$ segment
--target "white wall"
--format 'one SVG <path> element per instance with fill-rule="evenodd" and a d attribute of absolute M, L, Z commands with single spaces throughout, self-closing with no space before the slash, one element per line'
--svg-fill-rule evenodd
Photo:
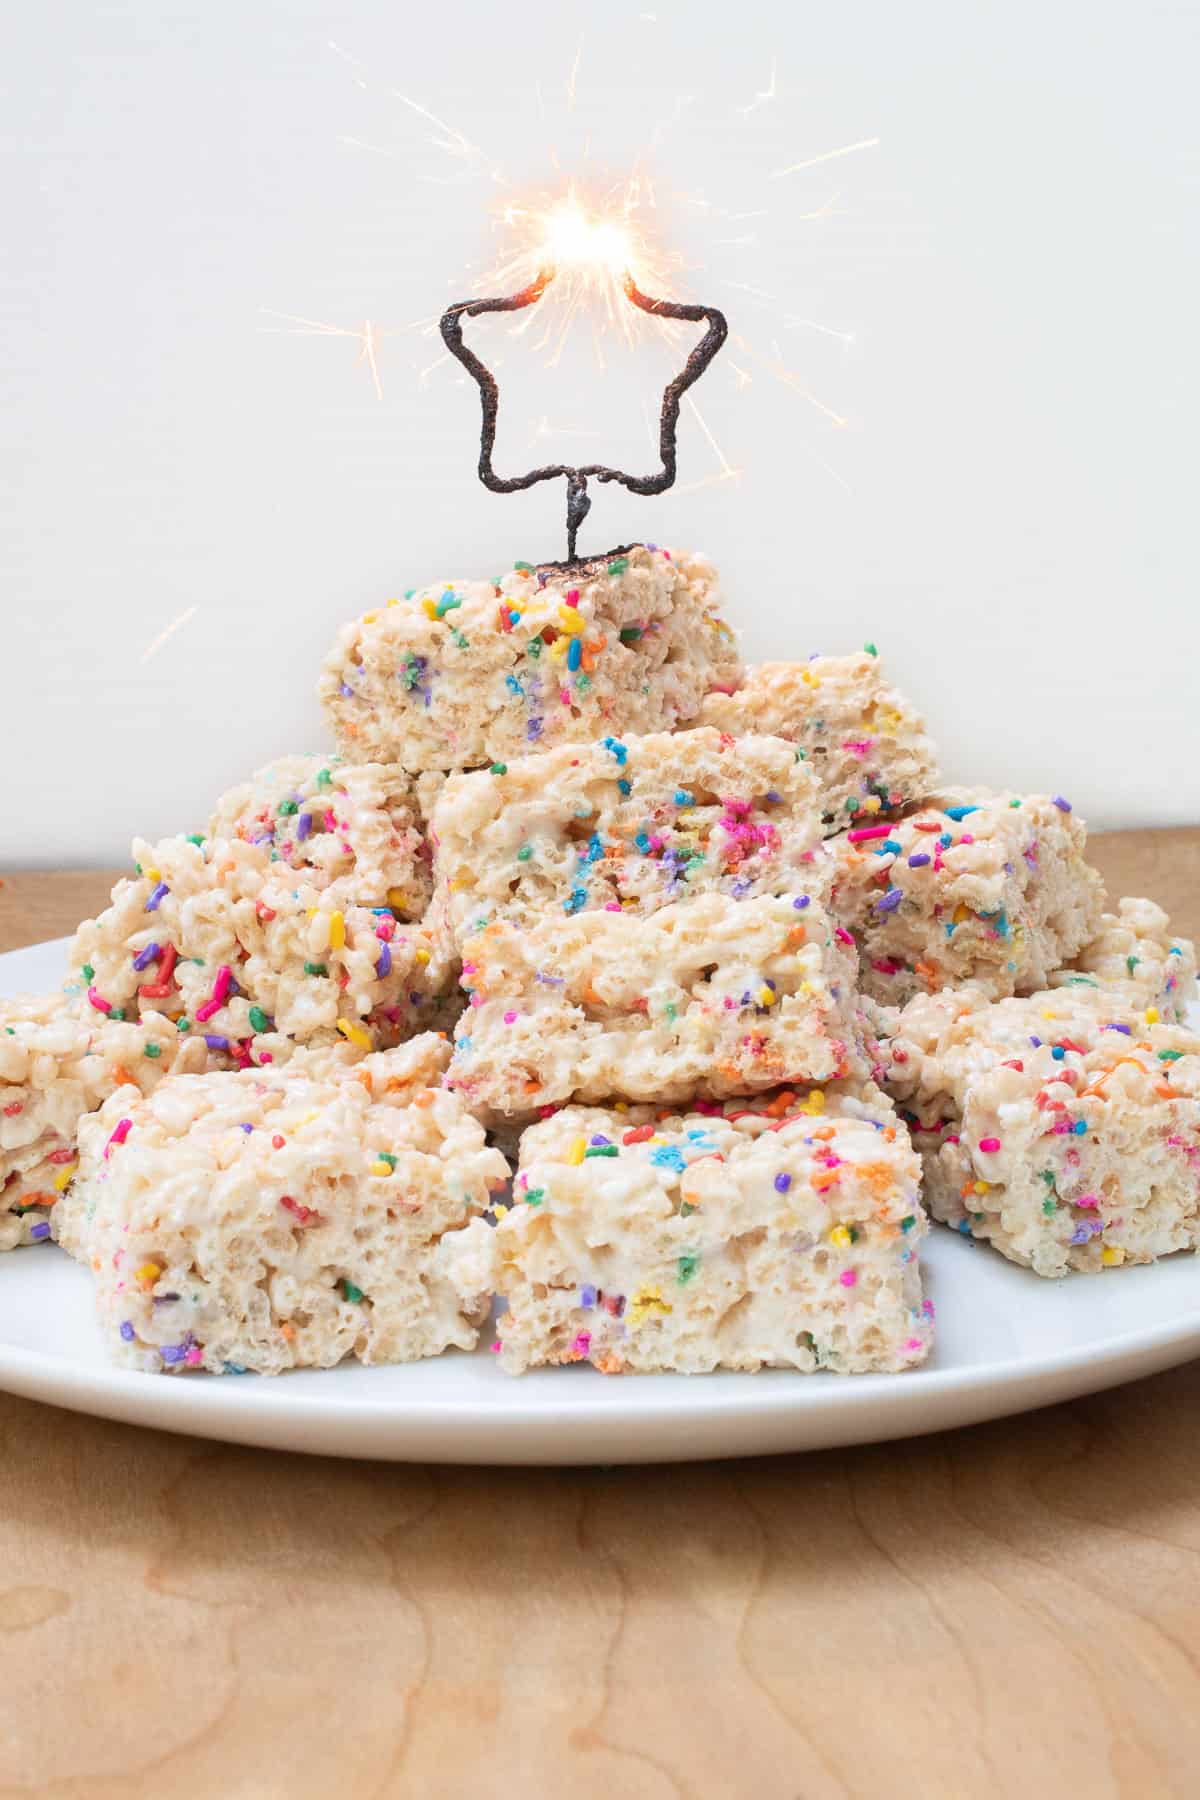
<path fill-rule="evenodd" d="M 517 180 L 539 181 L 590 132 L 593 154 L 619 167 L 691 96 L 655 156 L 662 223 L 694 266 L 682 286 L 728 307 L 732 325 L 769 357 L 772 338 L 844 426 L 761 373 L 746 390 L 719 364 L 696 394 L 741 481 L 685 491 L 715 466 L 694 421 L 683 430 L 683 491 L 652 503 L 601 490 L 584 541 L 598 549 L 633 534 L 703 546 L 725 569 L 729 611 L 752 657 L 879 644 L 897 677 L 923 701 L 954 775 L 1066 791 L 1098 825 L 1200 819 L 1196 476 L 1200 43 L 1194 6 L 882 0 L 819 7 L 638 0 L 609 9 L 528 5 L 120 0 L 11 13 L 1 80 L 0 737 L 7 777 L 0 819 L 0 864 L 118 860 L 132 834 L 195 829 L 216 790 L 275 753 L 323 741 L 312 693 L 317 664 L 339 620 L 411 583 L 561 552 L 561 492 L 498 500 L 472 478 L 476 398 L 444 369 L 417 377 L 437 352 L 417 334 L 384 338 L 381 403 L 349 340 L 264 334 L 263 307 L 352 326 L 365 317 L 397 327 L 472 291 L 495 186 L 435 149 L 396 88 L 457 123 Z M 513 349 L 505 359 L 509 467 L 528 454 L 535 418 L 602 433 L 546 452 L 618 454 L 617 413 L 640 418 L 639 365 L 614 353 L 605 379 L 576 364 L 555 390 Z M 880 146 L 778 180 L 772 169 L 874 135 Z M 778 98 L 738 112 L 763 88 L 775 57 Z M 766 207 L 768 217 L 732 225 L 721 213 Z M 573 112 L 564 86 L 582 40 Z M 779 298 L 766 303 L 729 284 L 740 279 Z M 327 47 L 331 36 L 359 59 L 358 71 Z M 854 334 L 849 345 L 790 318 Z"/>

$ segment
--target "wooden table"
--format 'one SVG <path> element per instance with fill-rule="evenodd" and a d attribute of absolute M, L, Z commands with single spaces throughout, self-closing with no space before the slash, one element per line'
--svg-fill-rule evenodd
<path fill-rule="evenodd" d="M 670 1800 L 1021 1796 L 1194 1796 L 1200 1792 L 1200 1364 L 1067 1406 L 923 1440 L 806 1456 L 666 1468 L 512 1471 L 351 1464 L 220 1446 L 97 1421 L 0 1394 L 0 1795 L 99 1800 L 321 1800 L 413 1795 L 418 1800 Z M 1112 835 L 1092 842 L 1113 892 L 1149 892 L 1200 937 L 1200 830 Z M 0 892 L 0 950 L 64 932 L 105 898 L 107 875 L 11 876 Z"/>

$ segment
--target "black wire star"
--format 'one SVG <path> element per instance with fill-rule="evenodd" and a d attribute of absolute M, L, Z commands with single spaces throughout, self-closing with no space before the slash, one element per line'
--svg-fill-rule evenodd
<path fill-rule="evenodd" d="M 509 493 L 523 490 L 547 479 L 566 478 L 568 563 L 575 563 L 577 533 L 592 504 L 586 487 L 590 477 L 602 482 L 618 481 L 630 492 L 648 496 L 666 491 L 676 480 L 676 436 L 681 398 L 705 371 L 726 340 L 728 329 L 725 314 L 714 308 L 653 298 L 641 292 L 628 272 L 623 279 L 624 293 L 631 303 L 651 315 L 695 323 L 707 321 L 706 333 L 688 355 L 685 366 L 664 389 L 660 418 L 660 470 L 653 475 L 635 476 L 602 464 L 576 465 L 550 464 L 510 478 L 497 475 L 492 464 L 500 392 L 494 375 L 463 340 L 463 318 L 482 314 L 520 310 L 537 302 L 557 273 L 552 267 L 540 271 L 531 283 L 511 296 L 468 300 L 449 307 L 440 320 L 441 335 L 449 351 L 461 362 L 481 390 L 482 420 L 479 478 L 492 492 Z"/>

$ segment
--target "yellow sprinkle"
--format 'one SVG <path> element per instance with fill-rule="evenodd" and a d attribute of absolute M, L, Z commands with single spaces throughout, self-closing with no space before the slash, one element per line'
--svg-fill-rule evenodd
<path fill-rule="evenodd" d="M 392 1165 L 383 1159 L 379 1159 L 371 1164 L 369 1171 L 372 1175 L 383 1177 L 387 1177 L 393 1173 L 393 1169 Z"/>
<path fill-rule="evenodd" d="M 135 1279 L 143 1286 L 148 1287 L 154 1285 L 162 1274 L 162 1267 L 154 1262 L 146 1262 L 135 1271 Z"/>
<path fill-rule="evenodd" d="M 631 1322 L 636 1325 L 652 1314 L 663 1316 L 671 1313 L 673 1307 L 663 1299 L 660 1289 L 656 1286 L 644 1285 L 633 1296 L 628 1309 Z"/>
<path fill-rule="evenodd" d="M 1150 1025 L 1157 1023 L 1160 1017 L 1158 1009 L 1152 1006 L 1146 1009 L 1145 1015 L 1145 1022 Z"/>
<path fill-rule="evenodd" d="M 1042 1019 L 1053 1020 L 1058 1016 L 1055 1011 L 1048 1009 L 1043 1009 L 1041 1015 Z"/>
<path fill-rule="evenodd" d="M 78 1167 L 78 1161 L 63 1167 L 54 1179 L 53 1186 L 60 1192 L 64 1190 L 72 1178 Z"/>
<path fill-rule="evenodd" d="M 415 951 L 415 960 L 422 965 L 427 964 L 430 960 L 430 950 L 422 948 Z"/>
<path fill-rule="evenodd" d="M 958 924 L 965 922 L 973 916 L 971 909 L 961 903 L 957 906 L 953 915 L 953 923 Z"/>
<path fill-rule="evenodd" d="M 822 1090 L 813 1090 L 802 1104 L 800 1110 L 814 1115 L 822 1113 L 825 1109 L 826 1097 Z"/>
<path fill-rule="evenodd" d="M 370 1035 L 366 1030 L 340 1018 L 337 1022 L 337 1029 L 352 1043 L 365 1050 L 370 1050 L 372 1046 L 372 1040 Z"/>
<path fill-rule="evenodd" d="M 510 1209 L 508 1205 L 502 1202 L 498 1202 L 493 1205 L 492 1211 L 498 1219 L 506 1216 Z"/>
<path fill-rule="evenodd" d="M 567 650 L 567 638 L 560 636 L 550 645 L 550 655 L 553 660 L 560 661 L 565 657 Z"/>
<path fill-rule="evenodd" d="M 156 867 L 144 868 L 143 874 L 146 878 L 156 883 L 161 880 L 161 871 Z"/>
<path fill-rule="evenodd" d="M 569 636 L 578 635 L 584 631 L 587 623 L 576 608 L 561 606 L 557 613 L 560 629 Z"/>
<path fill-rule="evenodd" d="M 845 1249 L 851 1247 L 853 1241 L 849 1229 L 844 1225 L 838 1225 L 829 1232 L 829 1241 L 839 1248 Z"/>
<path fill-rule="evenodd" d="M 1118 1266 L 1124 1262 L 1126 1253 L 1124 1249 L 1118 1246 L 1105 1246 L 1102 1250 L 1101 1256 L 1102 1264 L 1106 1266 Z"/>
<path fill-rule="evenodd" d="M 404 890 L 398 887 L 394 887 L 387 890 L 387 900 L 389 907 L 405 907 L 407 897 Z"/>
<path fill-rule="evenodd" d="M 421 602 L 421 606 L 423 611 L 428 618 L 432 620 L 436 619 L 437 615 L 436 603 L 432 598 L 426 597 Z"/>
<path fill-rule="evenodd" d="M 584 1161 L 587 1145 L 585 1137 L 579 1137 L 574 1140 L 568 1150 L 566 1160 L 569 1165 L 580 1165 Z"/>
<path fill-rule="evenodd" d="M 869 795 L 864 802 L 863 806 L 860 810 L 871 814 L 878 812 L 881 808 L 882 803 L 879 797 L 874 795 Z"/>
<path fill-rule="evenodd" d="M 903 722 L 901 714 L 897 711 L 891 710 L 881 716 L 879 723 L 883 730 L 893 732 L 899 731 Z"/>
<path fill-rule="evenodd" d="M 801 670 L 801 676 L 806 685 L 815 688 L 818 684 L 819 678 L 808 669 Z"/>
<path fill-rule="evenodd" d="M 990 1184 L 984 1180 L 976 1180 L 973 1184 L 973 1191 L 978 1195 L 983 1195 L 990 1191 Z"/>
<path fill-rule="evenodd" d="M 375 623 L 378 617 L 378 613 L 374 611 L 362 615 L 361 622 L 369 625 Z"/>
<path fill-rule="evenodd" d="M 335 910 L 329 916 L 329 943 L 331 949 L 338 950 L 344 948 L 346 942 L 344 915 L 340 910 Z"/>
<path fill-rule="evenodd" d="M 757 1000 L 760 1006 L 768 1007 L 776 1003 L 778 996 L 775 990 L 765 985 L 758 992 Z"/>
<path fill-rule="evenodd" d="M 391 608 L 397 606 L 399 602 L 398 598 L 389 598 L 386 603 L 387 608 Z"/>

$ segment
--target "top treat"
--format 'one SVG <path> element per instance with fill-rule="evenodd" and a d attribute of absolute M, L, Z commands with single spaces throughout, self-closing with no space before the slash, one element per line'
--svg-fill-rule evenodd
<path fill-rule="evenodd" d="M 437 915 L 459 937 L 501 917 L 524 927 L 547 917 L 602 909 L 648 916 L 665 905 L 710 891 L 736 899 L 784 892 L 811 878 L 814 853 L 822 844 L 815 781 L 791 745 L 769 737 L 730 738 L 709 728 L 567 746 L 510 762 L 504 772 L 479 771 L 449 777 L 432 817 L 437 873 Z"/>
<path fill-rule="evenodd" d="M 276 759 L 219 798 L 207 829 L 210 838 L 239 838 L 268 850 L 271 860 L 281 862 L 319 887 L 340 886 L 353 904 L 389 907 L 405 920 L 422 916 L 431 893 L 431 855 L 423 830 L 414 781 L 399 765 L 345 763 L 338 755 L 292 755 Z"/>
<path fill-rule="evenodd" d="M 610 733 L 666 731 L 692 720 L 711 685 L 735 683 L 741 671 L 733 635 L 716 614 L 717 574 L 706 561 L 690 554 L 637 545 L 611 561 L 582 564 L 565 571 L 520 564 L 496 582 L 438 582 L 345 626 L 324 666 L 318 691 L 340 748 L 350 761 L 397 762 L 412 771 L 471 768 L 562 742 L 588 742 Z"/>
<path fill-rule="evenodd" d="M 901 1005 L 918 993 L 974 982 L 991 998 L 1035 991 L 1085 943 L 1098 926 L 1102 893 L 1100 877 L 1083 859 L 1086 829 L 1062 796 L 1020 796 L 950 789 L 894 823 L 854 827 L 831 842 L 837 871 L 833 910 L 853 934 L 862 958 L 861 991 L 879 1003 Z"/>
<path fill-rule="evenodd" d="M 1069 966 L 1051 974 L 1050 986 L 1070 988 L 1076 998 L 1123 997 L 1133 1008 L 1156 1010 L 1164 1022 L 1184 1021 L 1188 1004 L 1196 999 L 1196 952 L 1191 940 L 1172 938 L 1167 914 L 1149 898 L 1125 897 L 1119 901 L 1119 914 L 1103 913 L 1098 931 Z"/>
<path fill-rule="evenodd" d="M 809 763 L 819 782 L 823 820 L 828 834 L 850 824 L 889 814 L 937 789 L 939 782 L 935 750 L 918 712 L 904 696 L 886 683 L 878 656 L 872 651 L 837 657 L 815 656 L 805 663 L 767 663 L 748 669 L 744 682 L 735 692 L 713 691 L 705 699 L 697 721 L 736 735 L 747 732 L 769 733 L 794 742 Z"/>

